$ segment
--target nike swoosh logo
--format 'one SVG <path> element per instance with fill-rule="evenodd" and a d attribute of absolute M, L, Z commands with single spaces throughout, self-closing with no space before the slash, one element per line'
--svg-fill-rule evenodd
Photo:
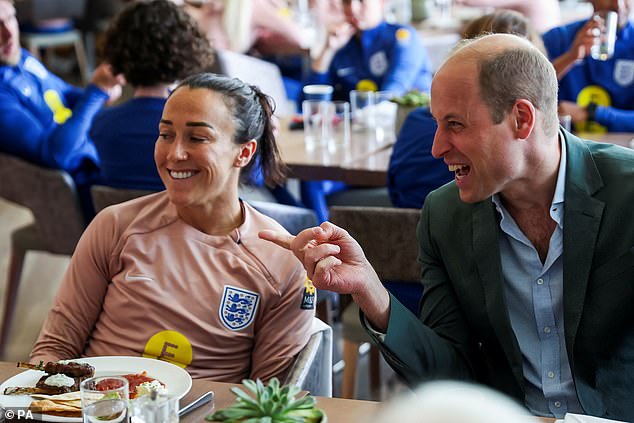
<path fill-rule="evenodd" d="M 130 275 L 130 272 L 127 272 L 124 278 L 126 281 L 131 282 L 140 281 L 153 282 L 153 279 L 149 277 L 143 276 L 134 275 Z"/>

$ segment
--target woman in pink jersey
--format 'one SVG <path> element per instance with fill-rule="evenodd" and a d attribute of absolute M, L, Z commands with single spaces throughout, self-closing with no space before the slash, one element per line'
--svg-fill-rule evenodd
<path fill-rule="evenodd" d="M 256 235 L 263 229 L 283 230 L 279 224 L 240 200 L 238 194 L 239 179 L 250 174 L 254 165 L 259 165 L 267 183 L 278 183 L 285 175 L 272 130 L 272 105 L 270 99 L 255 87 L 238 80 L 212 74 L 200 74 L 185 79 L 169 96 L 163 112 L 155 148 L 155 160 L 166 191 L 107 208 L 94 219 L 80 240 L 52 309 L 31 354 L 31 361 L 75 358 L 79 356 L 128 355 L 160 358 L 185 368 L 195 377 L 238 383 L 244 377 L 268 379 L 274 376 L 283 377 L 293 358 L 307 342 L 314 312 L 304 296 L 314 292 L 300 263 L 286 250 L 271 247 Z"/>

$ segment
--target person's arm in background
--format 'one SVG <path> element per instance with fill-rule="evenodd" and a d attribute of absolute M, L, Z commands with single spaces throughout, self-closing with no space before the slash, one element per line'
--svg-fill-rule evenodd
<path fill-rule="evenodd" d="M 112 248 L 117 236 L 113 228 L 113 217 L 111 213 L 105 212 L 99 214 L 86 229 L 79 242 L 71 260 L 51 309 L 30 355 L 31 362 L 77 358 L 83 353 L 86 343 L 102 310 L 103 303 L 110 281 L 108 271 Z"/>
<path fill-rule="evenodd" d="M 311 64 L 311 72 L 305 84 L 333 84 L 333 79 L 332 72 L 330 72 L 330 68 L 335 55 L 350 39 L 354 34 L 354 28 L 345 22 L 336 27 L 330 29 L 324 45 L 321 50 L 313 60 Z"/>
<path fill-rule="evenodd" d="M 397 30 L 396 37 L 395 46 L 389 59 L 389 67 L 384 79 L 383 83 L 380 89 L 386 91 L 390 91 L 395 95 L 402 95 L 407 91 L 415 87 L 420 89 L 425 92 L 430 92 L 432 74 L 430 66 L 430 60 L 424 47 L 416 31 L 413 28 L 405 27 Z M 421 69 L 424 69 L 424 76 L 419 80 L 416 79 L 420 77 Z"/>
<path fill-rule="evenodd" d="M 303 298 L 302 294 L 307 274 L 298 262 L 292 262 L 296 266 L 284 266 L 292 268 L 287 280 L 279 284 L 280 298 L 270 309 L 262 310 L 262 318 L 255 334 L 255 341 L 252 353 L 251 373 L 249 377 L 253 379 L 259 378 L 265 382 L 273 377 L 283 380 L 294 358 L 307 342 L 310 336 L 314 315 L 314 310 L 302 310 L 300 306 Z M 292 255 L 287 260 L 293 260 Z"/>
<path fill-rule="evenodd" d="M 590 49 L 594 42 L 599 25 L 598 20 L 590 19 L 577 31 L 572 42 L 569 41 L 573 34 L 568 34 L 569 27 L 564 27 L 556 28 L 548 32 L 543 35 L 543 40 L 550 59 L 555 69 L 558 80 L 561 80 L 579 60 L 585 59 L 590 53 Z"/>
<path fill-rule="evenodd" d="M 90 143 L 87 134 L 93 117 L 108 99 L 110 92 L 120 93 L 120 77 L 113 76 L 108 65 L 101 65 L 95 71 L 91 83 L 77 100 L 71 110 L 73 114 L 62 123 L 51 128 L 43 126 L 37 118 L 19 104 L 19 100 L 9 93 L 0 93 L 0 126 L 3 130 L 3 151 L 28 159 L 40 164 L 69 171 L 73 171 L 81 164 L 82 154 L 86 149 L 85 144 Z"/>
<path fill-rule="evenodd" d="M 611 132 L 630 132 L 634 131 L 634 110 L 624 110 L 609 106 L 596 106 L 593 120 L 601 125 L 605 126 Z M 568 101 L 561 101 L 559 104 L 559 113 L 563 115 L 570 115 L 573 123 L 579 123 L 588 121 L 589 117 L 588 108 L 579 107 L 576 103 Z"/>

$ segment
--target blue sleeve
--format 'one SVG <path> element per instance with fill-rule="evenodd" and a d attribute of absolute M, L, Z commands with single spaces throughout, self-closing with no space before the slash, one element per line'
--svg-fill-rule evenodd
<path fill-rule="evenodd" d="M 2 143 L 2 149 L 7 152 L 46 166 L 71 171 L 75 171 L 86 157 L 91 157 L 96 161 L 97 156 L 95 147 L 88 138 L 87 134 L 93 117 L 109 97 L 102 91 L 94 85 L 89 85 L 72 109 L 72 116 L 64 123 L 50 128 L 43 126 L 39 120 L 23 107 L 17 98 L 9 93 L 0 93 L 0 126 L 3 130 Z"/>
<path fill-rule="evenodd" d="M 600 124 L 607 127 L 609 132 L 630 132 L 634 131 L 634 110 L 625 110 L 612 107 L 602 106 L 598 106 L 595 115 L 595 120 Z"/>
<path fill-rule="evenodd" d="M 410 28 L 401 28 L 399 30 L 407 30 L 410 34 L 408 42 L 396 40 L 389 63 L 389 67 L 380 90 L 390 91 L 400 96 L 413 87 L 417 87 L 423 91 L 430 92 L 432 74 L 430 68 L 430 62 L 426 51 L 416 31 Z M 416 80 L 420 78 L 423 80 Z"/>
<path fill-rule="evenodd" d="M 388 169 L 387 185 L 392 202 L 396 207 L 420 208 L 429 192 L 445 184 L 453 179 L 453 175 L 441 159 L 437 159 L 432 156 L 431 150 L 437 126 L 430 113 L 428 108 L 420 108 L 412 111 L 406 119 L 394 145 Z"/>
<path fill-rule="evenodd" d="M 305 80 L 304 85 L 319 84 L 323 84 L 332 85 L 332 81 L 330 77 L 330 72 L 321 73 L 313 71 L 311 71 L 307 79 Z M 332 67 L 332 62 L 331 65 Z"/>

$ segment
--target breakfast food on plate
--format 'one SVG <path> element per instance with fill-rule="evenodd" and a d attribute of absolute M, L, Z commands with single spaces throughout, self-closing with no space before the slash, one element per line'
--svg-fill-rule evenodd
<path fill-rule="evenodd" d="M 82 381 L 93 376 L 95 371 L 94 367 L 85 363 L 68 361 L 59 361 L 36 365 L 19 362 L 17 366 L 48 372 L 36 382 L 35 386 L 27 387 L 9 387 L 4 390 L 4 395 L 29 395 L 34 399 L 28 409 L 34 413 L 65 417 L 81 417 L 82 411 L 79 387 Z M 167 394 L 167 389 L 164 383 L 147 375 L 146 371 L 122 375 L 129 382 L 129 398 L 133 399 L 156 391 L 160 394 Z M 100 386 L 104 381 L 96 385 L 96 390 L 106 390 L 110 388 L 105 384 Z"/>
<path fill-rule="evenodd" d="M 56 362 L 47 362 L 45 365 L 42 361 L 37 365 L 24 362 L 18 362 L 17 367 L 44 371 L 49 374 L 63 374 L 70 377 L 83 377 L 85 378 L 94 376 L 95 368 L 91 365 L 87 363 L 65 360 L 61 360 Z"/>
<path fill-rule="evenodd" d="M 156 379 L 149 377 L 144 370 L 142 373 L 122 375 L 129 381 L 129 393 L 130 399 L 149 394 L 152 391 L 156 391 L 160 394 L 167 394 L 167 390 L 165 384 Z"/>
<path fill-rule="evenodd" d="M 5 389 L 4 395 L 19 395 L 42 394 L 52 395 L 78 391 L 80 383 L 85 379 L 94 375 L 94 367 L 86 363 L 67 361 L 60 361 L 56 362 L 49 362 L 45 364 L 41 361 L 39 365 L 35 365 L 28 363 L 18 362 L 18 367 L 44 371 L 48 372 L 38 380 L 35 387 L 10 387 Z"/>
<path fill-rule="evenodd" d="M 42 399 L 35 400 L 29 405 L 29 410 L 35 413 L 53 415 L 63 417 L 81 417 L 82 413 L 80 393 L 78 392 L 72 392 L 72 393 L 50 396 L 46 396 Z M 42 396 L 35 396 L 38 398 L 42 398 Z"/>

